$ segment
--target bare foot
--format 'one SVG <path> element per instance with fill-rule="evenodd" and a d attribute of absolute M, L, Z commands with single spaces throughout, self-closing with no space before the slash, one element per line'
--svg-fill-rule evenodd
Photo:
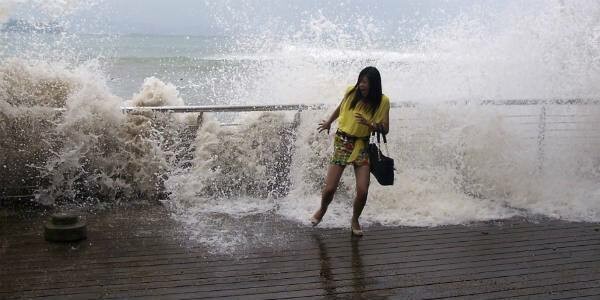
<path fill-rule="evenodd" d="M 314 226 L 318 225 L 321 221 L 323 217 L 324 213 L 320 208 L 317 212 L 314 213 L 310 220 L 311 224 Z"/>
<path fill-rule="evenodd" d="M 352 220 L 351 229 L 353 235 L 358 236 L 362 236 L 363 234 L 363 232 L 359 223 L 358 220 Z"/>

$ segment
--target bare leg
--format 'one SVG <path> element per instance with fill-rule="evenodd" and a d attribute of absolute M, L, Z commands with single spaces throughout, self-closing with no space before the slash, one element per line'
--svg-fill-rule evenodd
<path fill-rule="evenodd" d="M 325 181 L 325 185 L 322 192 L 321 207 L 313 214 L 313 218 L 314 218 L 320 221 L 326 212 L 328 207 L 332 200 L 344 170 L 345 166 L 330 164 L 328 170 Z"/>
<path fill-rule="evenodd" d="M 352 229 L 360 230 L 361 228 L 358 220 L 362 212 L 367 200 L 368 192 L 370 181 L 370 170 L 369 165 L 365 165 L 361 166 L 354 166 L 356 181 L 356 197 L 354 203 L 353 209 L 352 224 L 351 222 Z"/>

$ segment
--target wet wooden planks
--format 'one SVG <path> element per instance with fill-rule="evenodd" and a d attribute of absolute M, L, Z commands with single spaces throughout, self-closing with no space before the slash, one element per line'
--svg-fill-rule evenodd
<path fill-rule="evenodd" d="M 88 240 L 70 244 L 54 244 L 45 242 L 42 237 L 42 227 L 48 213 L 3 213 L 0 217 L 0 265 L 0 299 L 40 298 L 49 299 L 273 299 L 513 299 L 600 299 L 600 225 L 546 220 L 533 223 L 520 219 L 430 228 L 390 227 L 369 227 L 364 238 L 352 238 L 347 229 L 314 229 L 302 225 L 262 216 L 272 226 L 289 233 L 290 238 L 280 244 L 261 245 L 217 255 L 209 246 L 189 240 L 184 226 L 172 220 L 162 206 L 139 206 L 126 208 L 117 208 L 86 216 L 88 223 Z"/>

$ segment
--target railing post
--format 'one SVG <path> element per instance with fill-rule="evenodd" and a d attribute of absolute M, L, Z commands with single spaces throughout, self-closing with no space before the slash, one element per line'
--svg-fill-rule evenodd
<path fill-rule="evenodd" d="M 202 126 L 203 122 L 203 114 L 205 113 L 201 112 L 200 112 L 197 117 L 196 124 L 198 127 L 199 129 Z"/>
<path fill-rule="evenodd" d="M 543 170 L 545 152 L 544 154 L 545 137 L 546 117 L 546 106 L 542 104 L 539 120 L 538 127 L 537 148 L 538 164 L 538 168 L 536 172 L 541 173 Z"/>
<path fill-rule="evenodd" d="M 300 122 L 301 114 L 302 110 L 300 109 L 295 113 L 293 122 L 292 123 L 292 129 L 296 129 L 298 126 Z"/>

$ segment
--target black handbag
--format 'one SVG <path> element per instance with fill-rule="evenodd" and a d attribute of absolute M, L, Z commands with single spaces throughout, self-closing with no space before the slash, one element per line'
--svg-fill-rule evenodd
<path fill-rule="evenodd" d="M 394 160 L 389 157 L 384 155 L 381 150 L 380 135 L 382 135 L 384 144 L 387 151 L 387 145 L 386 135 L 377 131 L 373 131 L 371 141 L 368 146 L 368 150 L 370 165 L 370 171 L 375 177 L 379 184 L 386 186 L 389 185 L 393 185 L 394 179 Z M 377 138 L 377 144 L 373 143 L 373 138 L 376 134 Z M 389 154 L 389 149 L 388 151 L 388 156 Z"/>

